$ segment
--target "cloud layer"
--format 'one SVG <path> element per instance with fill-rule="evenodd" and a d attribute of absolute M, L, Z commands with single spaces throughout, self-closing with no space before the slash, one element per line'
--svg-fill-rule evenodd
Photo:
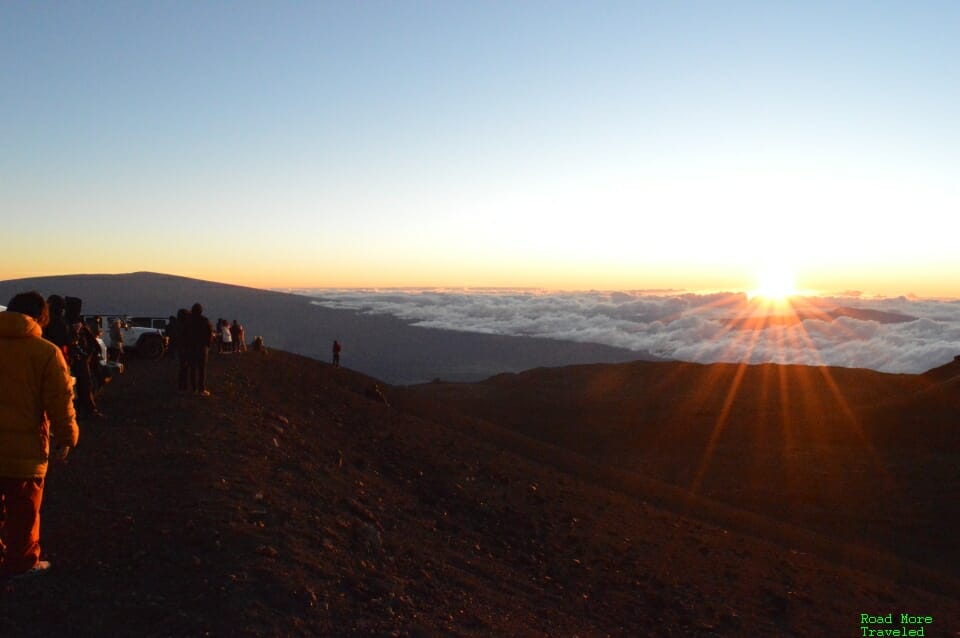
<path fill-rule="evenodd" d="M 631 292 L 556 292 L 488 290 L 416 290 L 323 290 L 301 291 L 318 298 L 314 303 L 327 307 L 393 315 L 419 326 L 482 333 L 529 336 L 598 343 L 650 353 L 665 358 L 705 363 L 717 362 L 788 363 L 868 368 L 884 372 L 917 373 L 945 364 L 960 353 L 960 301 L 911 300 L 907 298 L 811 297 L 798 302 L 796 321 L 768 321 L 767 314 L 784 314 L 784 309 L 769 309 L 739 294 L 721 293 L 708 295 Z M 836 307 L 907 316 L 898 322 L 882 323 L 873 319 L 829 315 Z M 750 318 L 751 328 L 742 328 L 743 319 Z"/>

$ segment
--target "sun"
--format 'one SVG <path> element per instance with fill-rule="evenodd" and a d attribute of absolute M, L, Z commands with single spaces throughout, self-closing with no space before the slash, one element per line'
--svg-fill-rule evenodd
<path fill-rule="evenodd" d="M 782 265 L 766 266 L 759 270 L 756 276 L 756 287 L 747 294 L 751 299 L 759 297 L 769 302 L 778 304 L 783 303 L 798 293 L 795 282 L 795 277 L 791 269 Z"/>

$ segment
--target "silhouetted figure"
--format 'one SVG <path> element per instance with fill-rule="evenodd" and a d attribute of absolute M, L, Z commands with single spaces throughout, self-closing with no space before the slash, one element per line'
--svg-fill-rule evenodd
<path fill-rule="evenodd" d="M 82 299 L 75 297 L 67 296 L 64 298 L 66 323 L 68 327 L 72 326 L 77 323 L 82 321 Z"/>
<path fill-rule="evenodd" d="M 117 318 L 110 324 L 110 339 L 108 349 L 108 359 L 111 361 L 120 362 L 122 357 L 124 340 L 123 337 L 123 319 Z"/>
<path fill-rule="evenodd" d="M 178 390 L 185 392 L 189 390 L 189 383 L 188 381 L 189 369 L 188 357 L 186 353 L 185 340 L 185 334 L 186 328 L 190 314 L 188 310 L 182 308 L 177 311 L 177 316 L 170 319 L 168 323 L 167 335 L 169 339 L 170 349 L 178 359 Z"/>
<path fill-rule="evenodd" d="M 60 348 L 41 337 L 49 318 L 47 302 L 38 292 L 16 294 L 7 304 L 7 311 L 0 313 L 0 412 L 5 416 L 0 436 L 0 543 L 6 550 L 0 554 L 0 580 L 21 575 L 42 573 L 51 566 L 49 562 L 40 560 L 40 511 L 49 459 L 62 461 L 77 442 L 79 431 L 72 401 L 70 373 Z M 55 436 L 55 450 L 50 450 L 51 430 Z"/>
<path fill-rule="evenodd" d="M 101 417 L 104 415 L 98 409 L 94 396 L 95 387 L 93 366 L 99 366 L 99 345 L 89 327 L 81 322 L 71 324 L 71 342 L 68 346 L 68 357 L 71 372 L 76 379 L 75 392 L 78 414 L 83 417 Z"/>
<path fill-rule="evenodd" d="M 334 367 L 340 367 L 340 356 L 342 348 L 338 340 L 334 340 L 332 347 L 332 363 Z"/>
<path fill-rule="evenodd" d="M 175 331 L 177 319 L 175 315 L 169 315 L 163 329 L 163 332 L 166 338 L 166 345 L 165 354 L 169 354 L 171 356 L 175 356 L 175 345 L 172 334 Z"/>
<path fill-rule="evenodd" d="M 92 336 L 92 341 L 91 345 L 95 350 L 95 355 L 91 357 L 91 376 L 93 384 L 93 391 L 94 397 L 98 396 L 106 382 L 107 378 L 102 363 L 109 360 L 108 354 L 102 346 L 102 337 L 101 318 L 97 316 L 86 319 L 86 325 Z"/>
<path fill-rule="evenodd" d="M 214 339 L 214 329 L 209 320 L 203 314 L 203 308 L 201 304 L 195 303 L 192 308 L 184 330 L 184 345 L 187 362 L 190 390 L 203 396 L 209 396 L 210 394 L 206 387 L 206 370 L 209 348 Z"/>
<path fill-rule="evenodd" d="M 74 398 L 77 409 L 82 417 L 98 417 L 102 416 L 96 405 L 94 397 L 95 385 L 93 376 L 97 371 L 93 366 L 99 366 L 100 345 L 87 325 L 83 323 L 82 302 L 80 298 L 67 296 L 64 300 L 65 320 L 68 327 L 68 339 L 66 360 L 75 379 Z"/>
<path fill-rule="evenodd" d="M 65 314 L 65 302 L 63 297 L 54 294 L 47 297 L 47 302 L 49 313 L 49 322 L 43 329 L 43 337 L 57 346 L 65 356 L 66 348 L 69 343 L 69 328 L 66 321 Z"/>
<path fill-rule="evenodd" d="M 223 353 L 223 345 L 222 332 L 223 320 L 222 318 L 218 318 L 215 325 L 215 338 L 217 349 L 218 354 Z"/>
<path fill-rule="evenodd" d="M 230 327 L 231 338 L 232 338 L 234 352 L 239 353 L 244 352 L 246 349 L 244 338 L 244 331 L 242 326 L 235 318 Z"/>

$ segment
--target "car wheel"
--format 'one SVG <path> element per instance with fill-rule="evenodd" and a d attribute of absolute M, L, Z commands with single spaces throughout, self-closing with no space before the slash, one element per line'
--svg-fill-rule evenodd
<path fill-rule="evenodd" d="M 141 358 L 152 359 L 160 357 L 163 353 L 164 348 L 162 340 L 159 336 L 144 336 L 138 341 L 136 349 L 137 353 Z"/>

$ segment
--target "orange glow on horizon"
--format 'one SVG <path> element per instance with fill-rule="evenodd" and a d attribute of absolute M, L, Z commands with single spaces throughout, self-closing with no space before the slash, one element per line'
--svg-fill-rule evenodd
<path fill-rule="evenodd" d="M 419 263 L 392 262 L 389 258 L 347 259 L 342 256 L 280 257 L 254 254 L 245 256 L 242 263 L 235 260 L 149 258 L 142 261 L 114 259 L 83 270 L 89 273 L 125 273 L 147 271 L 264 289 L 353 288 L 494 288 L 554 291 L 642 291 L 652 294 L 744 293 L 752 300 L 769 301 L 777 312 L 786 312 L 785 301 L 800 296 L 916 297 L 934 299 L 960 299 L 960 278 L 949 277 L 948 264 L 929 264 L 897 269 L 863 266 L 839 270 L 799 268 L 794 273 L 773 268 L 755 274 L 742 265 L 680 264 L 578 263 L 544 262 L 425 260 Z M 76 263 L 39 263 L 28 270 L 19 265 L 0 270 L 0 280 L 78 274 Z"/>

